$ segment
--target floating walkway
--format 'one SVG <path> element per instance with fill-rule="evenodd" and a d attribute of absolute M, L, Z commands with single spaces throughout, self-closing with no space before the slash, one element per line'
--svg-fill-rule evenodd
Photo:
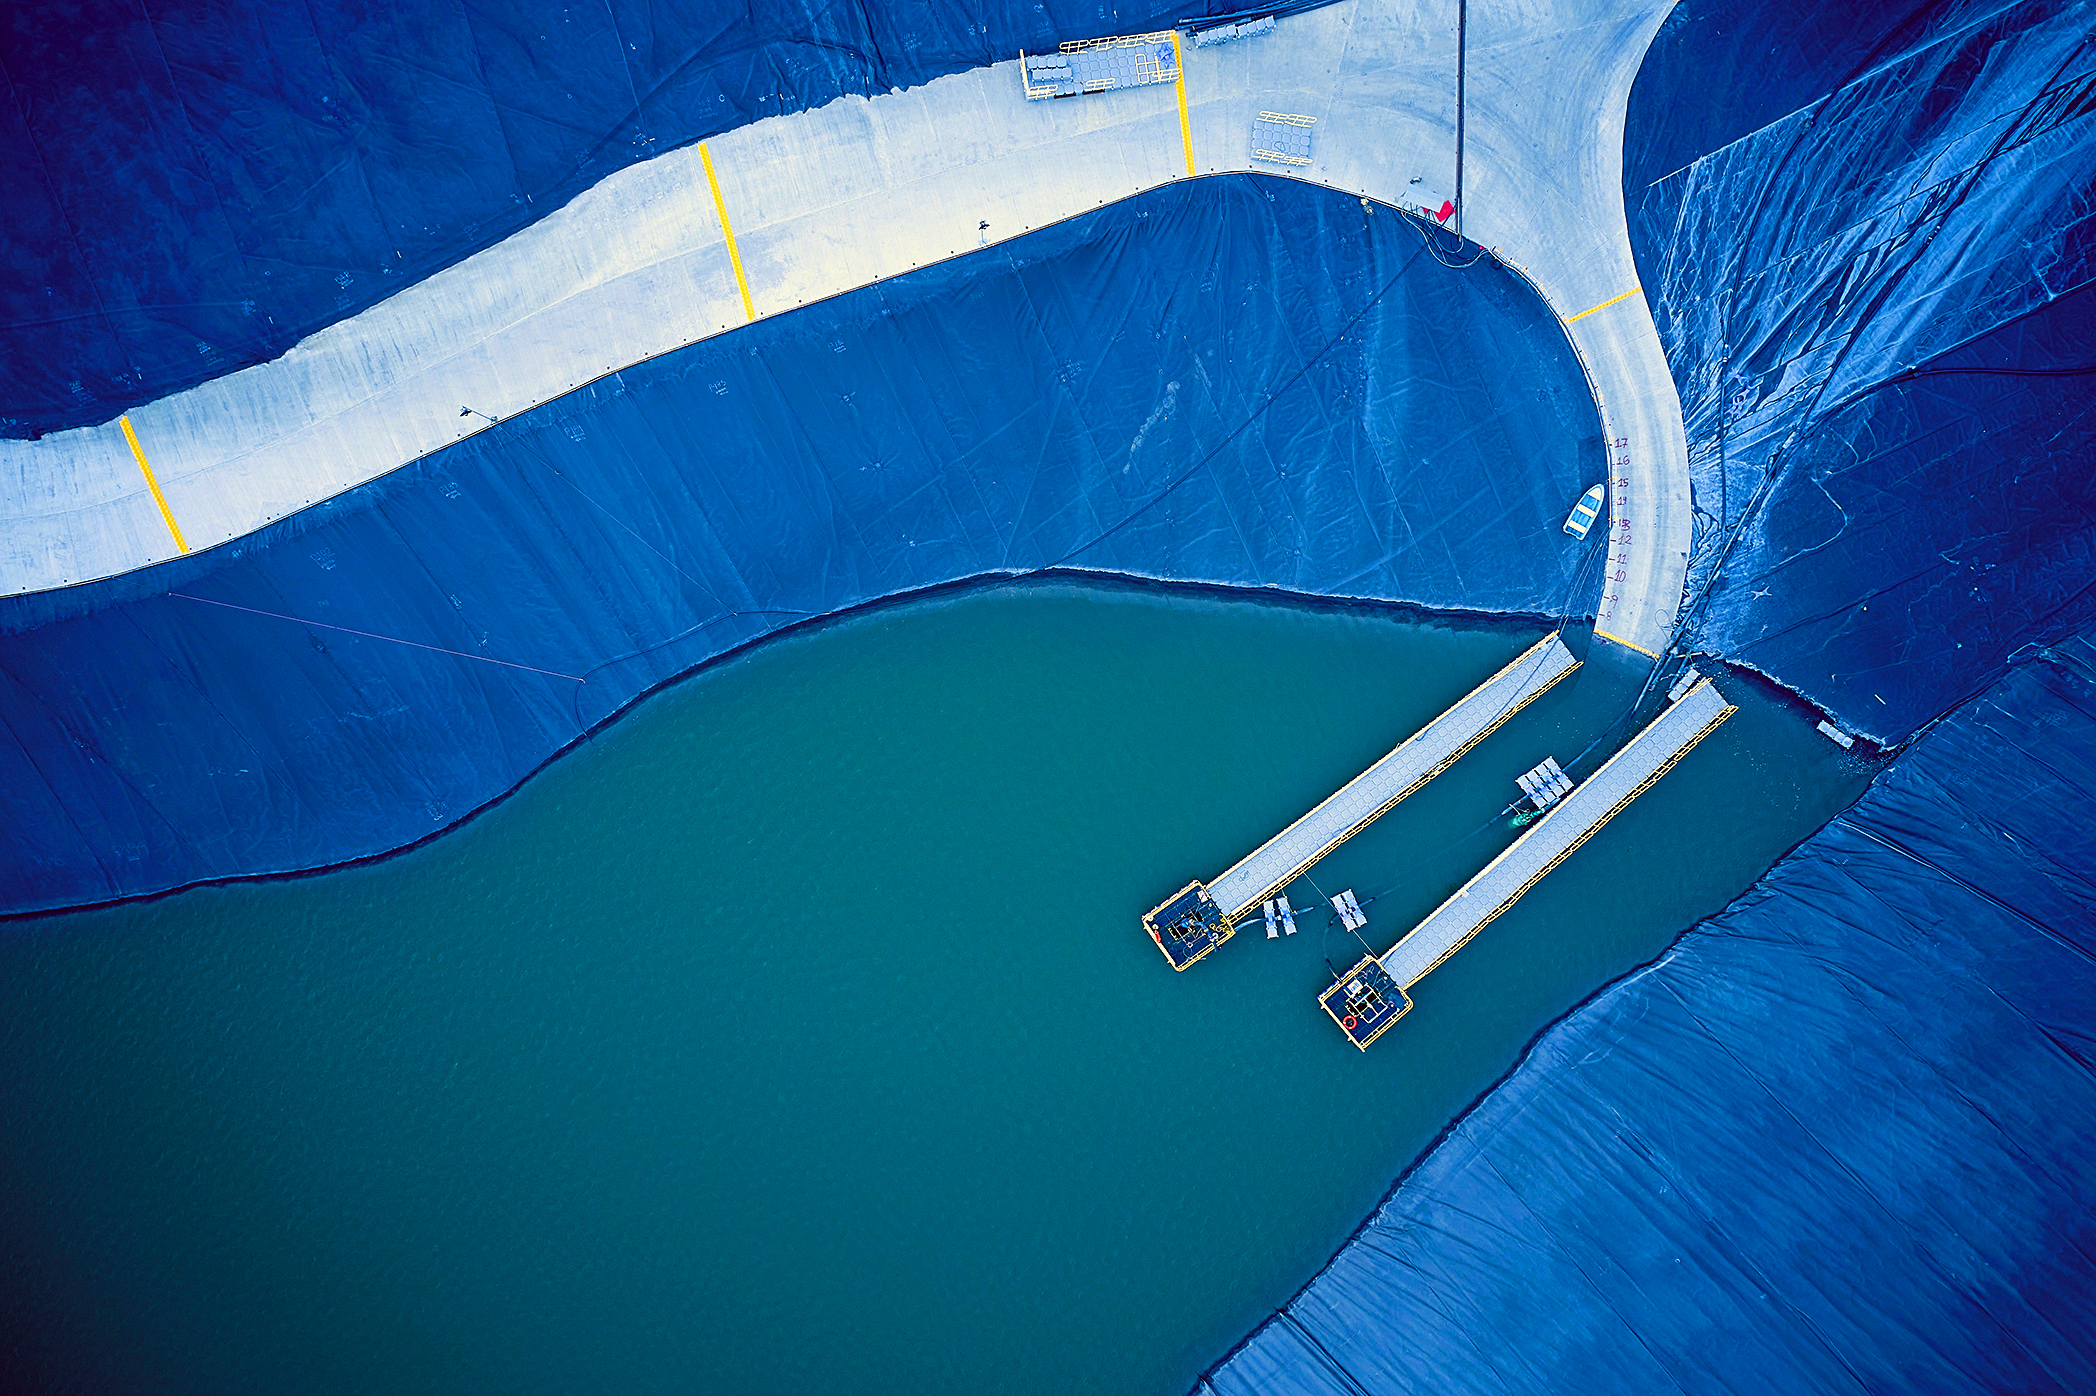
<path fill-rule="evenodd" d="M 1736 711 L 1706 678 L 1693 685 L 1596 772 L 1553 805 L 1539 821 L 1381 957 L 1368 956 L 1319 996 L 1321 1006 L 1362 1051 L 1412 1006 L 1407 991 L 1506 910 Z"/>
<path fill-rule="evenodd" d="M 1531 647 L 1392 752 L 1220 876 L 1207 883 L 1192 882 L 1143 918 L 1144 926 L 1176 970 L 1183 970 L 1229 938 L 1241 919 L 1390 808 L 1418 790 L 1581 664 L 1555 633 Z"/>

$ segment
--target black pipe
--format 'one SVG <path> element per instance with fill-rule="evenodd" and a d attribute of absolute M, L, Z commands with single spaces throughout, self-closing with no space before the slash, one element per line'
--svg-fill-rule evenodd
<path fill-rule="evenodd" d="M 1464 119 L 1467 34 L 1467 0 L 1459 0 L 1458 64 L 1457 73 L 1456 156 L 1454 230 L 1460 240 L 1462 230 L 1463 202 Z"/>

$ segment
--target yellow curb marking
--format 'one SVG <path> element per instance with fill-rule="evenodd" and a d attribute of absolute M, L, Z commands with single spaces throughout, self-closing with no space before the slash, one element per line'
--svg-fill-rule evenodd
<path fill-rule="evenodd" d="M 1565 323 L 1572 323 L 1612 306 L 1638 293 L 1642 289 L 1639 285 L 1615 297 L 1569 318 Z"/>
<path fill-rule="evenodd" d="M 1183 57 L 1179 33 L 1174 29 L 1172 37 L 1176 75 L 1175 83 L 1186 170 L 1189 176 L 1196 175 L 1183 67 Z"/>
<path fill-rule="evenodd" d="M 1598 637 L 1606 639 L 1637 651 L 1649 657 L 1657 659 L 1658 655 L 1646 648 L 1631 641 L 1603 630 L 1597 627 L 1593 633 Z"/>
<path fill-rule="evenodd" d="M 150 467 L 137 436 L 128 418 L 125 414 L 119 418 L 121 428 L 152 495 L 179 551 L 186 555 L 190 550 Z"/>
<path fill-rule="evenodd" d="M 753 322 L 755 318 L 753 303 L 735 238 L 708 145 L 702 141 L 699 147 L 712 195 L 727 247 L 746 318 Z"/>

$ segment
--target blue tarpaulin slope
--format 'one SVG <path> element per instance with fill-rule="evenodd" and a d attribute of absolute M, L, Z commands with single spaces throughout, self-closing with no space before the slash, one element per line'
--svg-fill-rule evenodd
<path fill-rule="evenodd" d="M 2096 766 L 2096 650 L 2080 640 L 2020 667 L 1925 735 L 1856 806 L 1788 857 L 1732 908 L 1695 928 L 1657 964 L 1618 983 L 1547 1032 L 1520 1067 L 1451 1130 L 1317 1279 L 1205 1379 L 1215 1393 L 1987 1391 L 2082 1393 L 2096 1388 L 2096 1179 L 2086 1155 L 2096 1116 L 2096 835 L 2083 813 Z"/>
<path fill-rule="evenodd" d="M 2096 406 L 2096 43 L 2096 7 L 2083 0 L 1997 0 L 1801 22 L 1792 5 L 1697 6 L 1669 25 L 1640 76 L 1626 148 L 1632 240 L 1683 403 L 1699 525 L 1682 640 L 1757 667 L 1833 711 L 1846 724 L 1894 742 L 1991 681 L 2021 644 L 2053 642 L 2096 623 Z M 1681 166 L 1660 169 L 1756 106 L 1756 72 L 1800 107 Z M 1708 108 L 1659 100 L 1694 85 L 1710 93 Z M 1816 55 L 1824 86 L 1812 94 L 1800 55 Z"/>
<path fill-rule="evenodd" d="M 867 5 L 837 0 L 771 0 L 756 6 L 628 0 L 581 6 L 542 0 L 388 0 L 356 5 L 29 0 L 0 8 L 0 184 L 6 191 L 6 255 L 0 258 L 0 435 L 21 436 L 109 420 L 121 410 L 280 354 L 301 338 L 526 227 L 624 165 L 765 117 L 817 107 L 844 94 L 877 94 L 1077 38 L 1158 28 L 1207 6 L 1119 7 L 1057 0 Z"/>
<path fill-rule="evenodd" d="M 1172 185 L 984 252 L 750 326 L 615 375 L 226 547 L 104 582 L 0 602 L 0 911 L 59 907 L 227 877 L 328 865 L 405 846 L 483 806 L 635 696 L 712 657 L 803 619 L 968 577 L 1058 566 L 1501 612 L 1553 613 L 1572 603 L 1583 546 L 1559 529 L 1567 507 L 1600 474 L 1599 421 L 1562 329 L 1524 284 L 1488 259 L 1459 272 L 1436 264 L 1414 223 L 1330 191 L 1287 180 L 1232 175 Z"/>
<path fill-rule="evenodd" d="M 2088 4 L 1927 4 L 1861 13 L 1714 0 L 1678 9 L 1640 74 L 1625 151 L 1632 240 L 1684 403 L 1699 523 L 1683 642 L 1767 670 L 1865 730 L 1913 741 L 1860 804 L 1788 856 L 1746 897 L 1563 1021 L 1414 1168 L 1322 1274 L 1206 1377 L 1214 1392 L 2084 1391 L 2096 1388 L 2096 1180 L 2086 1156 L 2096 1097 L 2096 838 L 2082 812 L 2096 771 L 2096 651 L 2081 636 L 2096 617 L 2096 425 L 2088 389 L 2096 359 L 2090 192 L 2096 184 L 2096 56 Z"/>

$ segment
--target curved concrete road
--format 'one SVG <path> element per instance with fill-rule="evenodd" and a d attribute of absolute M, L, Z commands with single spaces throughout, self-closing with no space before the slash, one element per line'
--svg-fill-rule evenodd
<path fill-rule="evenodd" d="M 257 366 L 132 411 L 137 453 L 117 423 L 0 445 L 0 595 L 48 589 L 127 572 L 177 555 L 231 540 L 450 444 L 485 422 L 459 416 L 461 405 L 506 418 L 597 377 L 746 322 L 719 210 L 733 229 L 754 314 L 768 315 L 951 257 L 1190 174 L 1235 171 L 1284 172 L 1250 159 L 1252 122 L 1262 109 L 1315 116 L 1315 163 L 1286 173 L 1397 206 L 1438 208 L 1454 186 L 1456 4 L 1352 0 L 1280 22 L 1268 36 L 1184 51 L 1185 126 L 1171 85 L 1059 101 L 1025 102 L 1016 61 L 949 77 L 914 90 L 766 120 L 615 174 L 542 222 Z M 1624 110 L 1635 71 L 1673 0 L 1476 0 L 1469 6 L 1464 231 L 1523 272 L 1562 320 L 1586 367 L 1612 448 L 1610 557 L 1597 607 L 1600 632 L 1651 654 L 1664 650 L 1681 598 L 1691 527 L 1686 449 L 1678 398 L 1638 284 L 1624 225 L 1620 172 Z"/>

